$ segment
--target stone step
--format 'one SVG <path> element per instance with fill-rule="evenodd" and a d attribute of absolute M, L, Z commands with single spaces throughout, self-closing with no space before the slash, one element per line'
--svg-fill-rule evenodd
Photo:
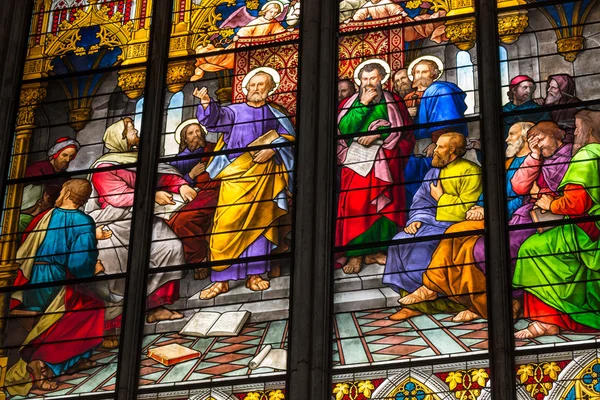
<path fill-rule="evenodd" d="M 334 293 L 381 288 L 387 287 L 382 282 L 385 266 L 377 264 L 364 265 L 364 263 L 359 274 L 345 274 L 342 269 L 338 269 L 334 270 Z"/>
<path fill-rule="evenodd" d="M 383 287 L 381 288 L 369 289 L 357 291 L 350 291 L 335 293 L 334 296 L 334 313 L 350 312 L 355 311 L 362 311 L 379 308 L 395 307 L 399 305 L 398 300 L 401 296 L 389 287 Z"/>

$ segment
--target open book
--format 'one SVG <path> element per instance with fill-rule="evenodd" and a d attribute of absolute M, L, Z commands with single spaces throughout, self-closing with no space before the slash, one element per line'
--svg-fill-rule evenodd
<path fill-rule="evenodd" d="M 153 359 L 166 366 L 170 366 L 192 359 L 199 358 L 202 354 L 195 350 L 183 346 L 179 344 L 169 344 L 169 345 L 153 348 L 148 351 L 148 357 Z"/>
<path fill-rule="evenodd" d="M 248 367 L 251 369 L 264 368 L 262 367 L 270 368 L 278 370 L 285 370 L 287 362 L 287 349 L 273 349 L 271 345 L 267 345 L 261 349 L 261 350 L 255 357 L 250 360 Z"/>
<path fill-rule="evenodd" d="M 172 204 L 160 205 L 155 203 L 154 211 L 156 216 L 165 220 L 169 220 L 182 208 L 187 204 L 183 199 L 181 195 L 177 193 L 171 193 L 173 197 L 173 202 L 176 204 Z"/>
<path fill-rule="evenodd" d="M 236 311 L 226 312 L 222 314 L 217 312 L 201 312 L 195 314 L 181 330 L 178 334 L 197 337 L 230 336 L 238 336 L 244 325 L 250 316 L 250 312 L 246 311 Z"/>
<path fill-rule="evenodd" d="M 543 212 L 543 210 L 539 208 L 535 208 L 530 211 L 530 215 L 534 223 L 544 222 L 551 221 L 555 221 L 564 219 L 564 215 L 559 215 L 551 213 L 553 212 L 547 211 Z M 548 230 L 553 228 L 555 226 L 544 226 L 536 228 L 538 233 L 542 233 Z"/>
<path fill-rule="evenodd" d="M 256 139 L 250 143 L 249 142 L 248 147 L 268 145 L 280 137 L 278 133 L 274 130 L 270 130 Z M 249 151 L 251 152 L 249 153 L 253 156 L 260 150 Z"/>

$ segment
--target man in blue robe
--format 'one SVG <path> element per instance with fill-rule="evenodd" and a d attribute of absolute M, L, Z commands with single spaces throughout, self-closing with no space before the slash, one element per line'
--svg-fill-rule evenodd
<path fill-rule="evenodd" d="M 510 101 L 503 106 L 502 113 L 516 113 L 516 115 L 509 115 L 504 117 L 504 132 L 507 136 L 511 126 L 518 122 L 530 122 L 537 123 L 541 121 L 552 120 L 551 113 L 544 111 L 531 112 L 541 107 L 532 98 L 536 88 L 534 80 L 530 77 L 526 75 L 518 75 L 511 80 L 509 87 L 508 96 Z"/>
<path fill-rule="evenodd" d="M 104 301 L 86 284 L 50 286 L 14 292 L 11 301 L 11 311 L 20 310 L 42 314 L 19 350 L 20 359 L 10 367 L 6 377 L 7 388 L 11 395 L 27 395 L 33 386 L 41 390 L 55 390 L 58 386 L 53 377 L 91 368 L 97 364 L 91 358 L 93 349 L 101 344 L 104 331 Z M 88 201 L 92 190 L 90 183 L 83 179 L 71 179 L 63 184 L 55 208 L 38 216 L 32 222 L 17 253 L 17 261 L 20 265 L 14 285 L 25 289 L 28 284 L 42 284 L 88 278 L 103 272 L 103 266 L 98 260 L 97 240 L 109 238 L 113 233 L 96 226 L 94 220 L 78 209 Z"/>
<path fill-rule="evenodd" d="M 435 61 L 424 59 L 414 65 L 412 70 L 413 80 L 413 86 L 416 90 L 406 95 L 404 99 L 410 114 L 415 118 L 413 123 L 418 125 L 431 124 L 435 125 L 419 128 L 414 131 L 416 142 L 413 154 L 409 159 L 405 171 L 405 177 L 407 194 L 409 201 L 419 188 L 424 177 L 431 168 L 432 157 L 437 141 L 441 134 L 448 132 L 456 132 L 468 137 L 468 128 L 466 123 L 462 120 L 467 109 L 465 101 L 466 93 L 453 83 L 441 81 L 436 82 L 442 72 Z"/>

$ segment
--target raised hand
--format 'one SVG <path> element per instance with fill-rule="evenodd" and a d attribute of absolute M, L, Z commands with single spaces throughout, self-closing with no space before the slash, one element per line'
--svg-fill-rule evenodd
<path fill-rule="evenodd" d="M 206 171 L 206 169 L 207 163 L 202 162 L 198 162 L 192 169 L 189 173 L 190 179 L 194 179 Z"/>
<path fill-rule="evenodd" d="M 173 201 L 173 196 L 172 194 L 165 191 L 157 191 L 155 195 L 155 202 L 160 205 L 165 205 L 169 204 L 173 205 L 177 204 Z"/>
<path fill-rule="evenodd" d="M 185 202 L 190 202 L 196 198 L 197 194 L 197 192 L 192 188 L 188 185 L 182 185 L 180 188 L 179 192 Z"/>
<path fill-rule="evenodd" d="M 433 157 L 434 151 L 437 145 L 435 143 L 431 143 L 424 149 L 422 153 L 427 157 L 429 158 Z"/>
<path fill-rule="evenodd" d="M 408 110 L 410 116 L 414 118 L 417 114 L 417 107 L 410 107 L 406 110 Z"/>
<path fill-rule="evenodd" d="M 366 106 L 370 104 L 373 99 L 377 96 L 377 91 L 376 89 L 371 87 L 367 87 L 362 93 L 360 101 L 362 104 Z"/>
<path fill-rule="evenodd" d="M 540 147 L 539 146 L 540 137 L 537 135 L 531 135 L 527 140 L 531 151 L 530 155 L 535 159 L 540 159 L 541 151 Z"/>
<path fill-rule="evenodd" d="M 440 197 L 444 194 L 443 187 L 442 189 L 441 184 L 438 180 L 437 182 L 431 182 L 430 185 L 430 192 L 432 197 L 437 201 L 438 201 Z"/>
<path fill-rule="evenodd" d="M 208 93 L 208 89 L 205 87 L 200 88 L 202 89 L 195 88 L 193 92 L 193 96 L 199 99 L 202 106 L 205 110 L 207 108 L 210 102 L 210 97 Z"/>
<path fill-rule="evenodd" d="M 109 239 L 112 235 L 113 234 L 112 230 L 108 229 L 104 229 L 106 225 L 101 225 L 96 228 L 96 239 L 99 240 L 104 240 Z"/>
<path fill-rule="evenodd" d="M 416 222 L 413 222 L 404 228 L 404 232 L 411 235 L 415 235 L 422 225 L 422 222 L 418 221 L 414 221 Z"/>

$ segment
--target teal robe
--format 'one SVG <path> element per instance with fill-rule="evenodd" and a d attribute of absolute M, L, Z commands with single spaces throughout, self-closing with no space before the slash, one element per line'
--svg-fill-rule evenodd
<path fill-rule="evenodd" d="M 576 322 L 595 329 L 600 329 L 600 250 L 599 241 L 594 241 L 579 227 L 574 223 L 553 228 L 541 234 L 536 233 L 525 241 L 519 251 L 512 284 L 517 288 L 522 288 L 553 308 L 569 315 Z M 563 190 L 567 184 L 582 185 L 594 204 L 588 211 L 589 216 L 600 216 L 600 144 L 588 144 L 579 150 L 573 158 L 565 175 L 558 189 Z M 600 230 L 600 221 L 596 221 L 596 225 Z"/>

